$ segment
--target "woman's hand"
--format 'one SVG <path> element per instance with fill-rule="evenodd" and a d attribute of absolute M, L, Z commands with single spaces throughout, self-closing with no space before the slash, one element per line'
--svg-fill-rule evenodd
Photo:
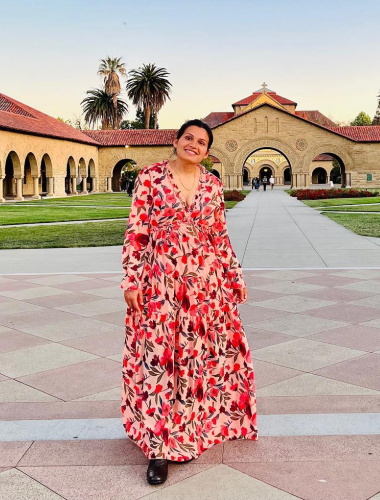
<path fill-rule="evenodd" d="M 143 307 L 143 297 L 142 290 L 125 290 L 124 293 L 124 298 L 129 308 L 136 312 L 138 315 L 141 314 L 141 310 Z"/>
<path fill-rule="evenodd" d="M 246 302 L 248 297 L 247 289 L 246 287 L 244 288 L 236 289 L 232 290 L 234 291 L 234 293 L 238 299 L 238 303 L 244 303 Z"/>

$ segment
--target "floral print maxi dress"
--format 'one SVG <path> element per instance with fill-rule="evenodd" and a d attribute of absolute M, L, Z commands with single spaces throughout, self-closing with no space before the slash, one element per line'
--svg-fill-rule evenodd
<path fill-rule="evenodd" d="M 225 440 L 244 438 L 253 440 L 257 438 L 254 374 L 249 349 L 237 308 L 237 299 L 232 290 L 246 286 L 242 276 L 241 267 L 232 249 L 227 231 L 221 181 L 199 164 L 200 180 L 192 204 L 188 206 L 173 177 L 168 160 L 141 169 L 136 181 L 132 204 L 126 232 L 122 258 L 125 275 L 121 285 L 124 290 L 143 289 L 143 308 L 140 315 L 128 308 L 126 319 L 126 333 L 123 363 L 122 404 L 123 421 L 127 434 L 143 451 L 148 458 L 162 458 L 179 461 L 197 457 L 208 448 Z"/>

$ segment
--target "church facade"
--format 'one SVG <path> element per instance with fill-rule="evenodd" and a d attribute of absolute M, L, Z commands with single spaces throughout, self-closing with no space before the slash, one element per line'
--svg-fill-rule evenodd
<path fill-rule="evenodd" d="M 296 103 L 266 88 L 265 83 L 261 89 L 232 105 L 232 111 L 210 113 L 204 120 L 213 128 L 214 142 L 211 152 L 215 175 L 222 179 L 225 189 L 241 189 L 255 177 L 262 177 L 263 173 L 273 175 L 278 185 L 291 185 L 296 188 L 309 186 L 313 184 L 326 185 L 332 180 L 338 185 L 369 188 L 380 187 L 380 126 L 339 127 L 318 111 L 298 111 Z M 171 157 L 173 142 L 177 129 L 80 131 L 0 93 L 0 201 L 48 196 L 59 196 L 115 191 L 120 190 L 121 169 L 126 162 L 131 162 L 138 168 Z"/>

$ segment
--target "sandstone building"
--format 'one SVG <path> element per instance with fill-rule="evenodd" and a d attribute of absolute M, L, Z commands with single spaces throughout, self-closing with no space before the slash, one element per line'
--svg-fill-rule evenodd
<path fill-rule="evenodd" d="M 274 175 L 277 185 L 290 184 L 297 187 L 328 183 L 332 179 L 339 184 L 364 187 L 380 187 L 380 126 L 338 127 L 319 111 L 297 111 L 297 103 L 278 95 L 264 86 L 249 96 L 233 104 L 231 112 L 212 112 L 204 119 L 213 129 L 214 143 L 211 151 L 215 175 L 221 178 L 226 189 L 241 189 L 257 176 L 262 177 L 264 168 Z M 0 93 L 0 201 L 11 199 L 22 200 L 26 195 L 36 200 L 41 196 L 64 196 L 68 194 L 95 192 L 109 192 L 120 190 L 119 180 L 122 167 L 128 160 L 135 162 L 138 168 L 172 156 L 172 143 L 176 135 L 176 129 L 156 130 L 126 130 L 80 131 Z"/>

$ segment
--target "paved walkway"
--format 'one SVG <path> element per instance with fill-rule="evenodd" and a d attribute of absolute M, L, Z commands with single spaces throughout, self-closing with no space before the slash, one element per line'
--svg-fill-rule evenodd
<path fill-rule="evenodd" d="M 380 269 L 363 269 L 379 266 L 380 242 L 354 235 L 279 191 L 251 195 L 228 215 L 231 238 L 245 268 L 258 266 L 263 269 L 243 271 L 249 290 L 249 301 L 239 308 L 253 358 L 257 384 L 260 440 L 256 442 L 232 441 L 215 447 L 190 464 L 170 466 L 169 481 L 160 487 L 149 486 L 145 480 L 147 461 L 142 452 L 125 437 L 120 420 L 120 386 L 125 306 L 120 289 L 120 248 L 11 251 L 1 252 L 0 301 L 0 498 L 8 500 L 133 500 L 142 498 L 158 500 L 234 500 L 355 500 L 380 499 Z M 352 269 L 335 269 L 334 254 L 340 259 L 339 266 Z"/>
<path fill-rule="evenodd" d="M 317 211 L 290 197 L 281 188 L 271 192 L 252 192 L 233 209 L 228 211 L 227 218 L 230 236 L 234 249 L 244 268 L 327 268 L 380 267 L 380 249 L 376 241 L 355 234 L 325 217 Z M 82 248 L 31 250 L 3 250 L 0 254 L 0 274 L 11 273 L 89 272 L 119 272 L 121 247 L 98 247 L 96 248 Z"/>

